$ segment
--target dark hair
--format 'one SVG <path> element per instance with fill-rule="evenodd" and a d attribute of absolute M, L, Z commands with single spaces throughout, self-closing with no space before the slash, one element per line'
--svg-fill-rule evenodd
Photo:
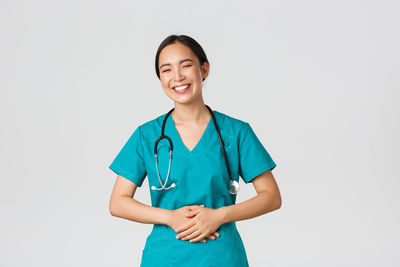
<path fill-rule="evenodd" d="M 165 39 L 163 40 L 158 49 L 156 54 L 155 63 L 155 67 L 156 73 L 159 79 L 160 79 L 160 74 L 158 65 L 159 61 L 159 56 L 162 50 L 162 49 L 171 44 L 178 43 L 178 42 L 190 48 L 198 58 L 201 66 L 206 62 L 209 63 L 206 55 L 203 49 L 197 41 L 196 41 L 192 38 L 186 35 L 170 35 Z M 204 82 L 205 78 L 203 78 Z"/>

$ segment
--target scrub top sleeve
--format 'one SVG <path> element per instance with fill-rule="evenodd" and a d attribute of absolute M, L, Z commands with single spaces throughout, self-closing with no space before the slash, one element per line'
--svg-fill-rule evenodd
<path fill-rule="evenodd" d="M 249 123 L 245 123 L 240 133 L 239 140 L 239 174 L 242 178 L 245 183 L 249 183 L 252 179 L 256 177 L 260 174 L 268 170 L 273 170 L 276 166 L 270 155 L 259 140 L 251 127 Z"/>
<path fill-rule="evenodd" d="M 127 141 L 109 167 L 112 171 L 136 184 L 139 188 L 142 184 L 144 179 L 147 175 L 143 158 L 143 148 L 141 140 L 141 134 L 140 127 L 137 128 Z"/>

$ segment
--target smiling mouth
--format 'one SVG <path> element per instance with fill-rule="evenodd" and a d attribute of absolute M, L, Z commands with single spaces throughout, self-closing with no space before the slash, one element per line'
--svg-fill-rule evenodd
<path fill-rule="evenodd" d="M 185 84 L 185 85 L 173 87 L 172 89 L 177 93 L 182 94 L 189 90 L 191 88 L 191 84 Z"/>
<path fill-rule="evenodd" d="M 177 91 L 181 91 L 185 89 L 191 85 L 189 84 L 184 84 L 186 85 L 178 86 L 173 87 L 173 89 Z"/>

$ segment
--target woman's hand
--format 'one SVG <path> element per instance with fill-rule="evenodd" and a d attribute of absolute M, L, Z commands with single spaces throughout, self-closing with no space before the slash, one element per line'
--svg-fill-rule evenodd
<path fill-rule="evenodd" d="M 217 210 L 204 207 L 197 207 L 186 213 L 186 217 L 192 220 L 187 221 L 181 226 L 180 226 L 173 230 L 179 233 L 176 237 L 177 239 L 186 240 L 190 240 L 190 242 L 195 242 L 199 241 L 213 233 L 217 230 L 222 223 L 222 214 Z"/>
<path fill-rule="evenodd" d="M 190 216 L 191 212 L 196 211 L 197 209 L 202 207 L 203 206 L 196 205 L 193 205 L 189 206 L 185 206 L 175 210 L 172 210 L 172 215 L 168 224 L 176 233 L 176 230 L 180 228 L 181 226 L 186 225 L 191 221 L 193 220 L 191 217 L 195 216 L 193 215 Z M 213 232 L 206 236 L 209 239 L 214 239 L 219 236 L 219 232 Z M 205 242 L 207 241 L 203 238 L 200 239 L 196 241 Z"/>

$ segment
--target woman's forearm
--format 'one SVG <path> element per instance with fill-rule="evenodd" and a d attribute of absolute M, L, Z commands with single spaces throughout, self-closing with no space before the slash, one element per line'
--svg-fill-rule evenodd
<path fill-rule="evenodd" d="M 224 223 L 243 220 L 253 218 L 280 208 L 281 202 L 280 196 L 276 196 L 278 195 L 266 191 L 258 193 L 255 197 L 240 203 L 228 206 L 225 206 L 217 209 L 217 211 L 221 213 L 222 223 Z"/>
<path fill-rule="evenodd" d="M 171 211 L 169 210 L 151 206 L 141 203 L 134 199 L 130 197 L 125 197 L 121 196 L 116 199 L 111 200 L 110 205 L 110 213 L 114 216 L 137 222 L 151 224 L 163 224 L 167 225 L 170 219 Z"/>

